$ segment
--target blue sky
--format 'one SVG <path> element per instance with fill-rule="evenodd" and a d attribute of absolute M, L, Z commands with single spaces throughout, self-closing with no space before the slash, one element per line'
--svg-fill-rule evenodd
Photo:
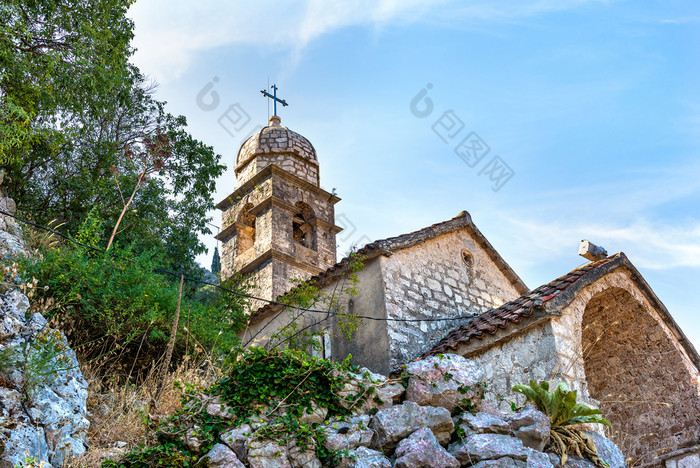
<path fill-rule="evenodd" d="M 259 91 L 274 82 L 290 106 L 279 111 L 283 124 L 307 137 L 317 149 L 323 188 L 336 190 L 342 200 L 336 207 L 337 218 L 347 229 L 339 235 L 339 257 L 353 244 L 406 233 L 469 211 L 477 225 L 532 289 L 586 262 L 577 255 L 579 239 L 588 239 L 612 252 L 624 251 L 663 301 L 697 348 L 700 344 L 700 200 L 700 3 L 689 1 L 539 1 L 463 2 L 415 0 L 254 2 L 226 1 L 139 0 L 130 11 L 136 26 L 134 63 L 161 84 L 156 95 L 169 103 L 169 112 L 186 115 L 193 135 L 214 147 L 230 170 L 217 182 L 217 202 L 236 188 L 232 167 L 242 139 L 267 122 L 268 106 Z M 212 250 L 200 263 L 210 266 Z M 425 98 L 432 102 L 432 112 L 428 115 Z M 219 212 L 212 223 L 220 225 Z"/>

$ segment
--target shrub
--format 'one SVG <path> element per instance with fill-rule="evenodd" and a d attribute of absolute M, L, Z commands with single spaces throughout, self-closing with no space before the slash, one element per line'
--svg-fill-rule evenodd
<path fill-rule="evenodd" d="M 147 370 L 156 357 L 160 357 L 168 340 L 173 317 L 177 306 L 178 288 L 177 279 L 154 273 L 160 259 L 148 253 L 134 255 L 130 249 L 112 249 L 114 256 L 69 246 L 47 250 L 40 256 L 22 261 L 22 276 L 38 278 L 36 308 L 40 304 L 52 304 L 51 309 L 42 311 L 48 318 L 57 321 L 83 359 L 111 361 L 115 369 Z M 239 343 L 235 332 L 242 326 L 244 302 L 238 297 L 218 291 L 210 295 L 208 301 L 202 303 L 191 298 L 197 291 L 190 288 L 183 296 L 177 346 L 179 353 L 209 351 L 222 358 Z M 134 365 L 140 358 L 139 365 Z"/>

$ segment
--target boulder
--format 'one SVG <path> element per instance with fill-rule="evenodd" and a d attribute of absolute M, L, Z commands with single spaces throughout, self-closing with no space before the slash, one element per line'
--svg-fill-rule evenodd
<path fill-rule="evenodd" d="M 528 467 L 533 468 L 554 468 L 549 456 L 545 453 L 531 449 L 528 449 L 527 463 Z"/>
<path fill-rule="evenodd" d="M 330 450 L 351 450 L 361 446 L 369 447 L 375 432 L 369 428 L 370 415 L 362 415 L 351 418 L 347 421 L 333 421 L 321 429 L 325 434 L 324 446 Z"/>
<path fill-rule="evenodd" d="M 407 401 L 402 404 L 378 411 L 371 420 L 369 426 L 375 433 L 371 447 L 392 450 L 399 441 L 422 427 L 428 427 L 433 433 L 442 446 L 448 442 L 454 429 L 454 424 L 447 409 L 440 407 L 420 406 L 413 402 Z"/>
<path fill-rule="evenodd" d="M 473 404 L 479 404 L 483 395 L 483 388 L 479 385 L 484 375 L 484 370 L 474 362 L 456 354 L 443 354 L 445 355 L 432 356 L 419 361 L 411 362 L 404 371 L 409 376 L 405 399 L 425 406 L 441 406 L 451 411 L 462 405 L 466 398 L 471 399 Z"/>
<path fill-rule="evenodd" d="M 245 468 L 245 465 L 241 462 L 230 448 L 223 444 L 216 444 L 205 456 L 208 460 L 206 466 L 210 468 Z"/>
<path fill-rule="evenodd" d="M 311 411 L 309 412 L 305 411 L 302 415 L 299 420 L 304 423 L 309 424 L 316 424 L 320 423 L 324 421 L 328 412 L 328 408 L 320 407 L 314 403 L 312 403 Z"/>
<path fill-rule="evenodd" d="M 247 461 L 250 468 L 293 468 L 289 461 L 286 446 L 281 444 L 274 440 L 268 439 L 259 439 L 255 437 L 248 438 L 247 449 L 248 454 Z"/>
<path fill-rule="evenodd" d="M 372 373 L 368 368 L 361 368 L 359 374 L 349 373 L 349 379 L 338 393 L 340 400 L 340 404 L 345 408 L 351 410 L 353 414 L 364 414 L 375 408 L 381 409 L 390 407 L 399 402 L 405 390 L 402 383 L 390 380 L 379 374 Z"/>
<path fill-rule="evenodd" d="M 221 435 L 221 441 L 225 444 L 235 453 L 239 460 L 245 460 L 247 456 L 246 442 L 251 433 L 253 432 L 249 424 L 242 424 L 242 425 L 226 432 Z"/>
<path fill-rule="evenodd" d="M 218 396 L 216 396 L 208 400 L 206 404 L 206 411 L 209 415 L 220 418 L 229 420 L 234 418 L 234 415 L 230 407 L 223 402 L 221 400 Z"/>
<path fill-rule="evenodd" d="M 528 463 L 515 459 L 508 457 L 505 457 L 494 460 L 484 460 L 472 465 L 476 468 L 528 468 Z"/>
<path fill-rule="evenodd" d="M 341 460 L 337 467 L 338 468 L 393 468 L 390 460 L 380 452 L 364 447 L 358 447 L 357 449 L 349 451 Z"/>
<path fill-rule="evenodd" d="M 310 446 L 303 450 L 298 446 L 295 440 L 292 439 L 287 446 L 288 459 L 292 468 L 321 468 L 321 462 L 317 457 L 315 451 L 315 442 L 310 442 Z"/>
<path fill-rule="evenodd" d="M 520 411 L 509 417 L 509 424 L 514 436 L 521 440 L 525 446 L 541 452 L 550 440 L 550 419 L 543 413 L 538 410 L 532 405 L 527 405 Z"/>
<path fill-rule="evenodd" d="M 510 435 L 511 431 L 509 424 L 504 420 L 494 415 L 480 412 L 475 415 L 469 412 L 464 412 L 453 418 L 454 425 L 461 427 L 466 435 L 485 433 L 490 433 Z"/>
<path fill-rule="evenodd" d="M 393 468 L 460 468 L 460 463 L 442 447 L 430 429 L 426 428 L 421 428 L 399 443 L 397 446 L 395 454 L 396 460 Z"/>
<path fill-rule="evenodd" d="M 625 457 L 617 446 L 611 441 L 599 433 L 591 431 L 584 431 L 584 433 L 593 439 L 599 458 L 608 464 L 610 468 L 625 468 L 626 464 Z"/>
<path fill-rule="evenodd" d="M 484 460 L 496 459 L 504 457 L 508 457 L 522 461 L 527 461 L 529 453 L 527 448 L 523 446 L 522 441 L 516 438 L 500 434 L 476 434 L 467 437 L 465 440 L 456 442 L 452 444 L 448 447 L 448 451 L 462 464 L 469 464 Z"/>

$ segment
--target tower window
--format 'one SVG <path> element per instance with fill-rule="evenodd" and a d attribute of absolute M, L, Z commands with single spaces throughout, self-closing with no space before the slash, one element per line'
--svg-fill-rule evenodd
<path fill-rule="evenodd" d="M 297 202 L 295 205 L 298 210 L 293 217 L 293 240 L 310 249 L 316 250 L 316 233 L 314 227 L 311 222 L 315 217 L 313 210 L 309 205 L 303 202 Z"/>
<path fill-rule="evenodd" d="M 239 214 L 237 223 L 238 251 L 239 254 L 253 247 L 255 243 L 256 225 L 256 217 L 248 211 L 254 206 L 248 202 L 241 210 Z"/>

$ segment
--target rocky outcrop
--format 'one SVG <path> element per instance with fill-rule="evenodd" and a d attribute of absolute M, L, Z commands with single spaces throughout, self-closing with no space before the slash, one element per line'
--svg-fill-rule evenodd
<path fill-rule="evenodd" d="M 0 299 L 0 421 L 0 468 L 11 468 L 24 462 L 26 457 L 33 457 L 46 468 L 63 466 L 70 457 L 79 456 L 86 451 L 86 433 L 89 423 L 86 417 L 87 384 L 80 371 L 76 357 L 62 332 L 50 328 L 41 313 L 29 313 L 29 300 L 16 286 L 23 281 L 9 268 L 0 282 L 4 293 Z M 14 257 L 27 253 L 17 225 L 10 217 L 0 216 L 0 257 L 6 265 L 11 265 Z M 0 209 L 12 213 L 15 205 L 0 188 Z"/>

